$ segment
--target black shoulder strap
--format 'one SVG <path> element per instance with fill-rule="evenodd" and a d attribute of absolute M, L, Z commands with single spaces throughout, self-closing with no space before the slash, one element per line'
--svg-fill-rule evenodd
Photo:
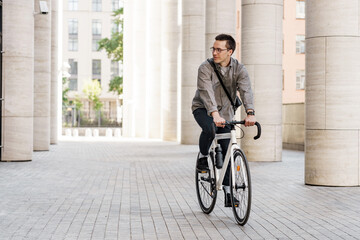
<path fill-rule="evenodd" d="M 222 79 L 222 75 L 217 71 L 214 61 L 211 59 L 207 59 L 207 60 L 213 68 L 223 88 L 227 96 L 230 101 L 232 106 L 233 106 L 235 112 L 235 105 L 231 97 L 224 84 Z"/>

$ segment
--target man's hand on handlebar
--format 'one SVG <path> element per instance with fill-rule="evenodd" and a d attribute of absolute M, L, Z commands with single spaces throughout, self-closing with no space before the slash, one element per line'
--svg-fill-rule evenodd
<path fill-rule="evenodd" d="M 256 117 L 253 115 L 246 115 L 248 116 L 244 119 L 245 121 L 245 127 L 253 126 L 254 125 L 256 121 Z"/>
<path fill-rule="evenodd" d="M 226 122 L 224 118 L 221 117 L 217 111 L 215 111 L 211 113 L 214 122 L 217 127 L 221 127 L 224 128 L 225 126 L 225 122 Z"/>

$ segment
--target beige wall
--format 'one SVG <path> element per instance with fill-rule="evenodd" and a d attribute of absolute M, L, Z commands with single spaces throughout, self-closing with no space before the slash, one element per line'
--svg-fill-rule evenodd
<path fill-rule="evenodd" d="M 300 150 L 304 150 L 304 137 L 305 133 L 304 116 L 304 103 L 289 103 L 287 104 L 283 104 L 282 113 L 283 113 L 282 118 L 282 122 L 283 126 L 282 130 L 283 142 L 283 148 L 287 149 Z"/>

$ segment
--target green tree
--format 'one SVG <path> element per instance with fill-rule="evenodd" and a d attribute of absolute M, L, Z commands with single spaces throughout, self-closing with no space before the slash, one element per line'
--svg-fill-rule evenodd
<path fill-rule="evenodd" d="M 102 88 L 101 90 L 100 82 L 96 79 L 91 82 L 86 84 L 85 85 L 83 91 L 91 103 L 93 103 L 93 108 L 95 111 L 97 115 L 98 119 L 98 125 L 100 128 L 101 122 L 101 109 L 103 105 L 100 100 L 99 97 L 101 94 Z"/>
<path fill-rule="evenodd" d="M 62 79 L 62 111 L 63 125 L 64 123 L 66 127 L 67 126 L 69 122 L 68 109 L 68 108 L 70 105 L 70 101 L 68 97 L 68 92 L 70 91 L 69 84 L 69 80 L 67 77 L 63 76 Z"/>
<path fill-rule="evenodd" d="M 69 81 L 67 77 L 62 77 L 62 103 L 63 109 L 66 109 L 69 104 L 68 93 L 70 89 L 68 86 Z"/>
<path fill-rule="evenodd" d="M 76 94 L 74 101 L 74 106 L 76 111 L 77 119 L 77 126 L 80 127 L 80 115 L 81 109 L 83 105 L 79 96 L 77 95 Z"/>
<path fill-rule="evenodd" d="M 109 86 L 109 92 L 113 92 L 118 95 L 121 95 L 123 92 L 123 77 L 117 76 L 116 76 L 110 81 Z"/>
<path fill-rule="evenodd" d="M 99 46 L 98 50 L 100 50 L 104 49 L 107 53 L 109 58 L 115 61 L 122 62 L 123 60 L 123 8 L 114 11 L 112 16 L 114 17 L 113 23 L 115 24 L 116 28 L 116 30 L 112 32 L 110 40 L 109 38 L 104 38 L 102 39 L 98 42 Z"/>
<path fill-rule="evenodd" d="M 99 46 L 98 50 L 104 49 L 107 53 L 109 59 L 122 63 L 123 61 L 123 8 L 114 11 L 112 16 L 114 17 L 113 22 L 116 26 L 116 30 L 112 32 L 111 38 L 104 38 L 99 41 Z M 123 90 L 123 80 L 122 76 L 116 76 L 110 80 L 109 87 L 109 92 L 113 92 L 118 95 L 121 95 Z"/>

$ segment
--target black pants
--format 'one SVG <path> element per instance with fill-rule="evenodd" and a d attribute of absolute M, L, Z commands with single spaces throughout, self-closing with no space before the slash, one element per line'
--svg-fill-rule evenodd
<path fill-rule="evenodd" d="M 202 129 L 199 139 L 199 146 L 201 154 L 208 155 L 208 152 L 216 133 L 228 133 L 232 130 L 227 126 L 223 128 L 219 127 L 216 127 L 212 117 L 207 114 L 207 110 L 204 108 L 199 108 L 194 110 L 193 114 L 196 121 Z M 228 147 L 230 139 L 225 139 L 217 141 L 221 145 L 223 157 L 225 157 Z M 223 181 L 223 185 L 229 186 L 230 163 L 229 164 Z"/>

